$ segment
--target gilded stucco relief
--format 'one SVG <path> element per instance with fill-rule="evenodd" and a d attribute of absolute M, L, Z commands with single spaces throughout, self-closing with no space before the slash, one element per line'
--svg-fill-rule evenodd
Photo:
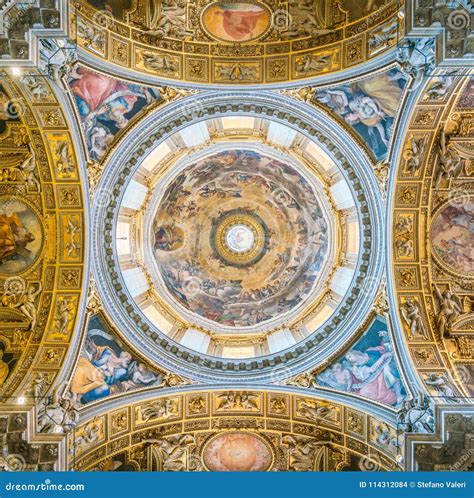
<path fill-rule="evenodd" d="M 284 471 L 397 469 L 396 457 L 402 452 L 395 428 L 342 405 L 307 397 L 278 392 L 234 391 L 198 391 L 185 395 L 155 398 L 102 416 L 92 418 L 77 428 L 75 439 L 69 438 L 69 455 L 75 455 L 76 470 L 101 470 L 230 471 L 254 471 L 277 470 Z"/>
<path fill-rule="evenodd" d="M 2 394 L 7 399 L 18 393 L 18 389 L 34 391 L 35 379 L 43 379 L 41 392 L 35 393 L 40 399 L 53 383 L 64 362 L 78 315 L 85 253 L 85 234 L 83 204 L 83 194 L 78 166 L 65 118 L 53 92 L 45 80 L 39 75 L 27 77 L 25 85 L 2 73 L 1 97 L 4 111 L 0 122 L 1 142 L 0 149 L 2 182 L 0 188 L 1 229 L 0 270 L 2 294 L 0 311 L 2 318 L 2 349 L 3 353 L 1 383 Z M 61 143 L 69 144 L 68 154 L 60 157 L 56 146 Z M 36 78 L 41 82 L 41 97 L 34 93 L 32 81 Z"/>
<path fill-rule="evenodd" d="M 231 84 L 252 83 L 273 83 L 304 79 L 322 74 L 336 72 L 368 61 L 393 47 L 397 41 L 397 24 L 392 21 L 401 6 L 396 2 L 369 2 L 362 8 L 357 1 L 317 2 L 294 0 L 287 2 L 277 0 L 237 2 L 230 3 L 198 1 L 123 3 L 91 2 L 84 0 L 75 4 L 75 13 L 71 20 L 71 29 L 81 48 L 120 67 L 173 80 L 183 80 L 193 83 L 214 83 Z"/>
<path fill-rule="evenodd" d="M 471 199 L 472 128 L 471 123 L 472 105 L 468 97 L 472 83 L 469 77 L 455 78 L 449 75 L 441 75 L 436 79 L 429 81 L 412 116 L 405 138 L 405 144 L 398 170 L 394 202 L 394 243 L 393 252 L 395 279 L 399 310 L 404 332 L 413 361 L 426 388 L 431 395 L 441 400 L 455 402 L 458 396 L 471 396 L 472 375 L 470 369 L 472 358 L 472 342 L 470 326 L 472 319 L 472 271 L 471 264 L 472 228 Z M 422 114 L 430 117 L 420 122 Z M 444 84 L 439 93 L 440 81 Z"/>

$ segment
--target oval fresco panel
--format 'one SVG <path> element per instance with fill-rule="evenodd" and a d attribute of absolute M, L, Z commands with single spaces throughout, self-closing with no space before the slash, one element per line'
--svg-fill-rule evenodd
<path fill-rule="evenodd" d="M 201 20 L 204 31 L 210 36 L 218 40 L 227 42 L 236 43 L 248 42 L 259 38 L 267 32 L 271 25 L 271 14 L 268 8 L 260 2 L 213 2 L 203 11 Z"/>
<path fill-rule="evenodd" d="M 453 200 L 449 202 L 442 207 L 434 217 L 431 227 L 431 242 L 434 255 L 441 265 L 455 272 L 464 276 L 474 276 L 474 197 L 471 196 Z"/>
<path fill-rule="evenodd" d="M 207 468 L 212 471 L 231 471 L 235 472 L 264 471 L 268 470 L 272 464 L 273 458 L 269 445 L 260 438 L 252 434 L 246 433 L 228 433 L 217 436 L 209 441 L 203 451 L 203 460 Z"/>
<path fill-rule="evenodd" d="M 0 275 L 13 275 L 22 273 L 34 264 L 40 254 L 43 242 L 43 232 L 41 223 L 39 217 L 28 204 L 21 200 L 13 197 L 0 197 Z"/>

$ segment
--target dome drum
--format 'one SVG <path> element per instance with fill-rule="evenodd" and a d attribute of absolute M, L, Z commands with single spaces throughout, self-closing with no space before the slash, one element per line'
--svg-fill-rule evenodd
<path fill-rule="evenodd" d="M 219 102 L 214 109 L 205 103 L 198 113 L 217 117 L 173 116 L 179 127 L 167 126 L 167 138 L 154 142 L 162 132 L 149 134 L 146 143 L 141 143 L 128 163 L 133 176 L 127 175 L 117 207 L 105 209 L 108 221 L 125 207 L 124 200 L 134 196 L 134 185 L 141 185 L 145 193 L 129 224 L 122 214 L 114 236 L 117 244 L 109 244 L 121 269 L 119 273 L 119 307 L 111 305 L 126 322 L 133 323 L 152 357 L 161 349 L 165 354 L 156 357 L 157 361 L 170 361 L 177 353 L 184 372 L 197 363 L 205 368 L 190 374 L 212 379 L 214 370 L 262 376 L 271 365 L 292 364 L 301 356 L 312 362 L 321 360 L 321 345 L 336 334 L 341 341 L 341 328 L 349 315 L 364 311 L 355 304 L 365 301 L 374 290 L 376 277 L 363 280 L 380 262 L 374 250 L 373 215 L 378 216 L 377 197 L 368 199 L 361 184 L 373 181 L 365 169 L 353 169 L 337 138 L 323 139 L 329 130 L 319 131 L 307 123 L 306 109 L 290 114 L 285 105 L 272 108 L 266 94 L 260 102 L 231 104 L 234 116 L 220 117 L 230 105 Z M 285 242 L 295 250 L 280 266 L 292 289 L 290 272 L 301 271 L 295 260 L 308 256 L 306 267 L 317 268 L 315 277 L 311 270 L 296 299 L 282 294 L 284 278 L 257 295 L 255 282 L 266 264 L 269 272 L 276 264 L 276 256 L 286 253 L 277 245 Z M 227 231 L 222 232 L 218 248 L 213 230 L 229 212 L 249 215 L 250 210 L 257 214 L 244 222 L 229 223 L 244 250 L 229 251 Z M 309 204 L 294 201 L 299 195 L 314 195 L 321 217 L 310 213 L 306 220 L 319 225 L 310 231 L 298 208 Z M 246 244 L 253 246 L 259 239 L 258 258 L 243 269 L 227 263 L 229 255 L 248 257 Z M 258 163 L 278 165 L 269 172 L 282 178 L 247 178 Z M 258 299 L 272 298 L 273 291 L 275 305 L 272 314 L 263 316 L 257 310 Z M 199 266 L 189 265 L 184 254 L 198 247 L 205 247 Z M 296 179 L 301 192 L 288 192 L 278 182 L 287 175 Z M 272 205 L 253 205 L 253 201 L 264 198 L 257 189 L 269 189 Z M 206 227 L 190 227 L 199 221 L 201 207 L 204 219 L 211 221 Z M 131 321 L 118 310 L 130 306 L 135 318 Z M 370 286 L 371 290 L 359 290 L 353 286 L 356 281 Z M 289 234 L 300 238 L 301 248 L 288 240 Z M 175 206 L 173 195 L 181 190 L 182 197 Z M 320 351 L 312 360 L 307 356 L 310 350 Z M 201 182 L 190 187 L 186 182 L 190 179 Z M 277 207 L 281 211 L 277 217 L 270 212 Z M 317 252 L 322 260 L 310 262 Z M 197 167 L 195 178 L 188 173 Z M 219 168 L 208 167 L 218 161 Z M 131 238 L 124 242 L 124 233 Z M 181 142 L 179 151 L 173 148 Z"/>

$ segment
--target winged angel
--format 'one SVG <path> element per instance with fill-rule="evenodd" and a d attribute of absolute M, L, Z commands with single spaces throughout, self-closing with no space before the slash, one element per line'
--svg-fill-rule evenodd
<path fill-rule="evenodd" d="M 188 445 L 194 442 L 194 437 L 190 435 L 182 435 L 180 436 L 175 436 L 165 439 L 160 439 L 153 444 L 160 456 L 164 471 L 185 471 L 186 451 Z"/>
<path fill-rule="evenodd" d="M 241 393 L 227 392 L 218 396 L 220 403 L 218 408 L 224 410 L 254 410 L 259 408 L 258 402 L 259 396 L 252 394 L 243 392 Z"/>
<path fill-rule="evenodd" d="M 73 156 L 71 151 L 70 144 L 66 141 L 60 141 L 55 144 L 55 151 L 57 166 L 58 171 L 62 174 L 71 174 L 74 170 Z"/>
<path fill-rule="evenodd" d="M 413 339 L 415 336 L 420 335 L 426 340 L 429 340 L 429 336 L 423 321 L 418 304 L 415 300 L 411 299 L 407 299 L 405 303 L 401 306 L 400 311 L 403 318 L 408 327 L 409 333 L 409 339 Z"/>

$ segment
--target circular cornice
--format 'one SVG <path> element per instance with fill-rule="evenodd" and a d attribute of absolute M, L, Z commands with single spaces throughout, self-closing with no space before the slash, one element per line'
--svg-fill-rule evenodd
<path fill-rule="evenodd" d="M 367 158 L 337 124 L 326 118 L 319 110 L 281 95 L 265 92 L 258 95 L 241 92 L 223 92 L 219 95 L 203 94 L 172 104 L 147 118 L 135 128 L 135 132 L 120 144 L 110 157 L 99 186 L 104 191 L 110 190 L 112 200 L 105 206 L 96 206 L 93 217 L 93 250 L 97 280 L 106 310 L 114 318 L 120 329 L 133 331 L 130 337 L 152 361 L 165 368 L 170 368 L 196 380 L 222 382 L 244 382 L 249 381 L 272 382 L 278 372 L 290 376 L 314 367 L 343 346 L 356 330 L 372 306 L 381 276 L 384 238 L 381 203 L 377 181 Z M 321 146 L 337 163 L 350 184 L 356 199 L 361 225 L 360 242 L 361 248 L 351 289 L 336 310 L 331 320 L 306 339 L 280 353 L 248 360 L 228 360 L 215 358 L 196 353 L 179 345 L 156 330 L 134 308 L 116 266 L 113 231 L 121 196 L 127 183 L 140 164 L 140 157 L 176 131 L 191 123 L 222 114 L 265 117 L 287 125 L 318 142 Z M 194 105 L 194 115 L 183 113 L 189 105 Z"/>

